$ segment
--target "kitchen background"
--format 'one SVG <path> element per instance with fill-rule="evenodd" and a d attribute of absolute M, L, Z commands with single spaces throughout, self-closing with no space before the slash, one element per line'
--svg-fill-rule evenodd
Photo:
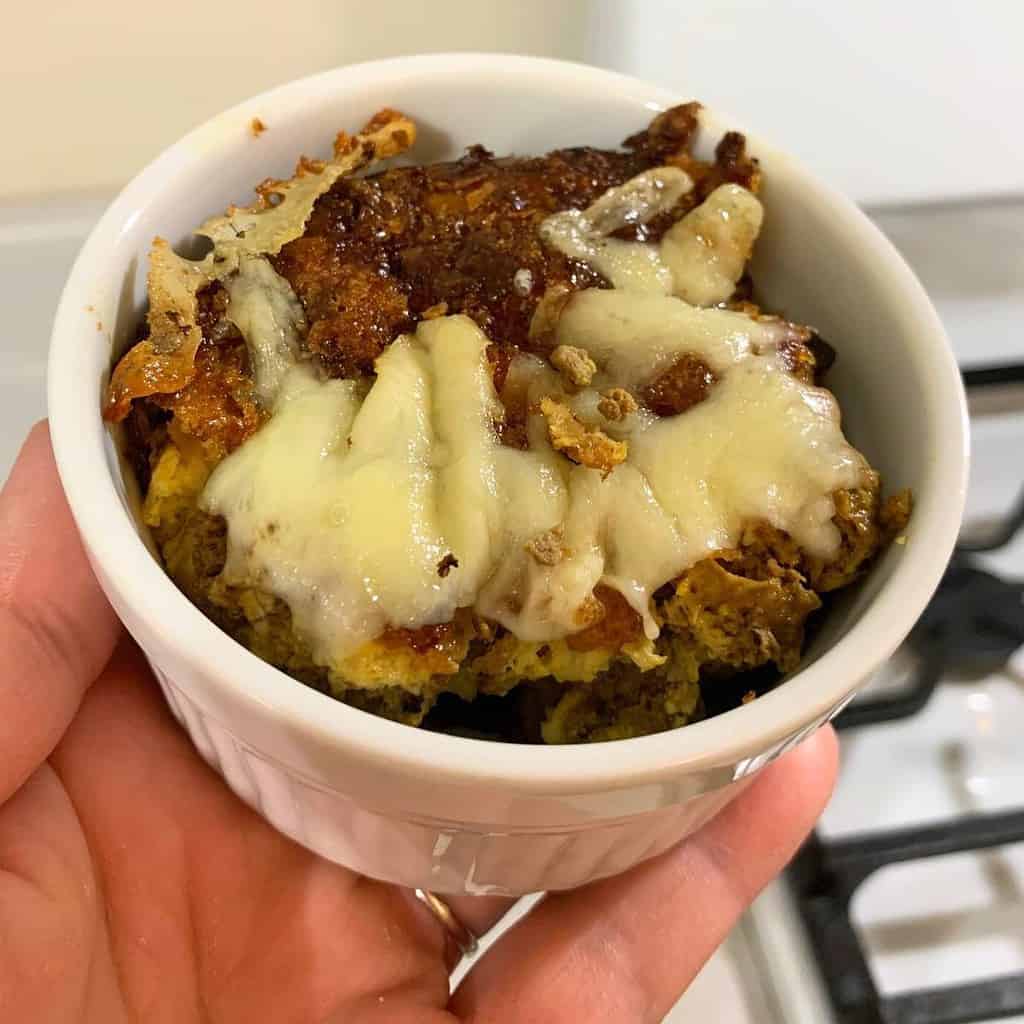
<path fill-rule="evenodd" d="M 0 298 L 4 312 L 0 359 L 0 477 L 4 476 L 30 423 L 44 414 L 44 367 L 50 321 L 62 282 L 79 245 L 113 193 L 162 148 L 209 115 L 257 91 L 337 64 L 409 53 L 465 49 L 513 51 L 595 63 L 650 79 L 721 108 L 788 149 L 861 202 L 913 264 L 940 309 L 962 367 L 998 367 L 998 372 L 971 376 L 975 452 L 967 526 L 976 538 L 1011 510 L 1024 477 L 1024 140 L 1024 5 L 1014 0 L 910 0 L 839 5 L 803 0 L 552 0 L 411 2 L 183 0 L 164 5 L 128 0 L 56 1 L 4 9 L 5 57 L 0 69 Z M 1018 747 L 1024 728 L 1024 658 L 1010 654 L 1024 642 L 1023 537 L 963 567 L 955 620 L 974 630 L 949 653 L 939 684 L 919 714 L 890 724 L 861 725 L 844 733 L 844 765 L 839 789 L 821 829 L 820 864 L 805 856 L 798 876 L 772 886 L 669 1019 L 730 1024 L 935 1024 L 1024 1018 L 1024 778 Z M 912 644 L 877 682 L 874 696 L 895 693 L 897 711 L 907 711 L 907 679 L 928 682 Z M 861 887 L 829 893 L 827 883 L 895 860 L 907 862 L 872 872 Z M 982 566 L 1004 580 L 975 586 Z M 953 853 L 981 838 L 988 852 Z M 920 827 L 927 832 L 892 836 L 888 830 Z M 838 955 L 853 935 L 854 955 Z M 961 653 L 985 648 L 970 664 Z M 855 930 L 843 925 L 849 903 Z"/>

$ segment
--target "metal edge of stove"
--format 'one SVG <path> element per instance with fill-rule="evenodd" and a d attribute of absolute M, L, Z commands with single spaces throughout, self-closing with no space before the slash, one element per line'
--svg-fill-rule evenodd
<path fill-rule="evenodd" d="M 798 853 L 785 877 L 764 892 L 743 922 L 744 945 L 753 968 L 746 981 L 759 977 L 755 996 L 783 1024 L 837 1021 L 877 1024 L 961 1024 L 979 1019 L 993 1020 L 1024 1011 L 1024 973 L 942 987 L 921 989 L 890 996 L 877 991 L 863 942 L 850 918 L 851 899 L 858 886 L 879 868 L 889 863 L 1019 842 L 1024 836 L 1024 813 L 969 815 L 922 828 L 871 831 L 867 836 L 828 842 L 815 833 Z M 1024 524 L 1024 491 L 1020 493 L 1003 521 L 961 542 L 946 577 L 965 572 L 1020 591 L 1023 581 L 1004 581 L 983 572 L 971 556 L 993 551 L 1010 542 Z M 999 402 L 985 404 L 990 394 L 1004 394 L 1024 383 L 1024 363 L 964 369 L 965 384 L 982 414 L 1001 411 Z M 924 679 L 920 694 L 890 698 L 889 718 L 902 718 L 921 709 L 938 682 L 940 665 L 932 678 Z M 886 698 L 866 702 L 863 715 L 849 717 L 844 725 L 851 728 L 886 720 Z M 1009 655 L 1008 666 L 1024 661 L 1023 645 Z M 828 948 L 829 956 L 824 959 L 815 947 Z M 1016 643 L 1024 643 L 1024 636 L 1015 634 Z"/>
<path fill-rule="evenodd" d="M 764 1007 L 763 1024 L 828 1024 L 835 1021 L 828 995 L 808 938 L 784 879 L 778 879 L 767 887 L 740 921 L 737 932 L 741 941 L 737 945 L 746 961 L 742 974 L 749 1005 Z"/>

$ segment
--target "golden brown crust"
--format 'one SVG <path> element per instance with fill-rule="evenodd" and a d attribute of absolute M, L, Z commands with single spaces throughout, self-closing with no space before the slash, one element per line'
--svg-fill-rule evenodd
<path fill-rule="evenodd" d="M 108 421 L 117 422 L 126 416 L 133 400 L 156 393 L 175 392 L 187 386 L 194 374 L 194 361 L 203 337 L 199 323 L 199 293 L 213 282 L 213 277 L 205 267 L 177 256 L 166 239 L 156 237 L 150 250 L 147 283 L 150 306 L 147 318 L 149 337 L 135 345 L 116 365 L 107 391 L 103 414 Z"/>
<path fill-rule="evenodd" d="M 559 345 L 550 353 L 549 360 L 554 368 L 559 371 L 565 385 L 571 390 L 582 388 L 589 386 L 598 369 L 594 361 L 584 349 L 575 346 L 565 345 Z"/>
<path fill-rule="evenodd" d="M 241 253 L 273 254 L 302 234 L 316 201 L 336 181 L 375 160 L 395 155 L 415 140 L 415 129 L 411 121 L 395 111 L 383 110 L 354 139 L 340 134 L 336 140 L 334 160 L 328 162 L 300 159 L 294 178 L 284 181 L 268 179 L 257 188 L 257 203 L 250 208 L 231 206 L 225 215 L 209 219 L 197 232 L 213 240 L 215 250 L 200 262 L 180 258 L 165 239 L 155 238 L 150 253 L 147 283 L 150 305 L 148 317 L 149 337 L 137 343 L 115 367 L 105 400 L 104 417 L 109 421 L 120 421 L 127 415 L 132 401 L 153 395 L 179 392 L 190 384 L 203 333 L 198 323 L 200 292 L 234 272 Z"/>
<path fill-rule="evenodd" d="M 676 361 L 647 384 L 640 392 L 640 398 L 649 409 L 659 416 L 672 416 L 686 411 L 705 399 L 717 380 L 716 376 L 705 362 L 692 353 L 684 353 Z"/>
<path fill-rule="evenodd" d="M 602 393 L 597 405 L 598 412 L 608 420 L 612 422 L 620 422 L 637 411 L 639 407 L 637 401 L 629 391 L 621 387 L 615 387 L 607 390 Z"/>
<path fill-rule="evenodd" d="M 628 442 L 614 440 L 597 428 L 587 426 L 580 421 L 568 406 L 550 397 L 544 397 L 540 404 L 540 410 L 547 422 L 549 440 L 555 449 L 563 454 L 574 463 L 599 470 L 605 476 L 626 459 L 628 452 Z"/>
<path fill-rule="evenodd" d="M 702 560 L 682 575 L 675 585 L 675 594 L 661 605 L 660 610 L 677 634 L 690 637 L 700 660 L 738 671 L 751 669 L 771 661 L 776 663 L 781 671 L 788 671 L 798 664 L 802 648 L 804 624 L 808 615 L 820 606 L 820 600 L 797 571 L 780 566 L 763 574 L 763 578 L 750 578 L 736 571 L 749 556 L 734 552 L 724 552 L 715 557 Z"/>
<path fill-rule="evenodd" d="M 574 291 L 568 284 L 561 283 L 552 285 L 544 292 L 532 315 L 528 330 L 528 340 L 531 348 L 535 351 L 543 352 L 553 347 L 558 322 Z"/>
<path fill-rule="evenodd" d="M 556 527 L 532 538 L 524 545 L 525 550 L 529 553 L 538 564 L 549 566 L 557 565 L 566 555 L 563 533 L 560 527 Z"/>
<path fill-rule="evenodd" d="M 192 288 L 192 300 L 207 283 L 232 271 L 237 251 L 267 253 L 299 297 L 310 325 L 307 343 L 334 377 L 371 374 L 374 359 L 394 337 L 440 309 L 469 315 L 499 344 L 543 351 L 552 347 L 544 332 L 544 311 L 557 314 L 557 303 L 579 288 L 605 284 L 590 268 L 543 246 L 536 227 L 550 212 L 587 205 L 610 188 L 659 163 L 675 160 L 712 171 L 688 156 L 700 105 L 690 104 L 662 113 L 621 152 L 576 148 L 527 159 L 496 159 L 481 147 L 472 147 L 460 161 L 426 167 L 398 168 L 360 179 L 352 175 L 371 161 L 395 155 L 415 141 L 415 124 L 394 110 L 382 110 L 354 137 L 339 132 L 331 161 L 301 158 L 291 180 L 268 179 L 258 186 L 256 203 L 208 220 L 200 230 L 218 246 L 218 260 L 189 265 L 208 277 Z M 124 358 L 115 371 L 105 406 L 107 419 L 122 419 L 135 398 L 182 392 L 190 383 L 199 344 L 191 298 L 175 304 L 183 344 L 166 347 L 162 324 Z M 656 237 L 680 211 L 661 224 L 634 230 L 634 237 Z M 537 305 L 542 295 L 559 300 Z M 519 430 L 505 431 L 514 442 Z"/>
<path fill-rule="evenodd" d="M 203 344 L 195 361 L 191 385 L 173 394 L 154 395 L 154 403 L 173 414 L 172 429 L 200 443 L 210 464 L 214 465 L 240 445 L 266 421 L 266 414 L 257 401 L 249 372 L 247 350 L 239 338 L 217 344 Z"/>
<path fill-rule="evenodd" d="M 600 649 L 618 650 L 643 635 L 641 618 L 629 604 L 620 592 L 604 585 L 598 585 L 594 591 L 594 597 L 600 606 L 599 619 L 586 628 L 569 636 L 566 641 L 571 650 L 581 651 Z"/>
<path fill-rule="evenodd" d="M 332 251 L 327 238 L 300 238 L 287 246 L 275 263 L 277 271 L 290 282 L 312 325 L 306 341 L 308 349 L 318 355 L 329 374 L 338 377 L 356 377 L 372 373 L 374 361 L 395 338 L 412 326 L 406 296 L 393 278 L 381 275 L 369 267 L 341 262 Z"/>

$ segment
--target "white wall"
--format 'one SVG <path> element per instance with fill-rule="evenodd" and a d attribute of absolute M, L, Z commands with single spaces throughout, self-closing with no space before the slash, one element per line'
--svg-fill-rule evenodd
<path fill-rule="evenodd" d="M 598 0 L 592 5 L 587 50 L 592 62 L 640 75 L 721 108 L 795 154 L 851 194 L 868 203 L 1024 193 L 1024 1 L 1011 0 L 717 0 Z"/>
<path fill-rule="evenodd" d="M 405 53 L 457 50 L 517 51 L 582 60 L 587 0 L 515 0 L 499 4 L 476 0 L 294 0 L 271 4 L 261 0 L 52 0 L 48 3 L 28 1 L 3 5 L 4 58 L 0 65 L 0 198 L 71 190 L 110 189 L 125 182 L 149 159 L 195 124 L 233 103 L 276 84 L 341 64 Z"/>
<path fill-rule="evenodd" d="M 864 202 L 1024 192 L 1024 1 L 1014 0 L 860 0 L 855 4 L 814 0 L 300 0 L 271 4 L 261 0 L 53 0 L 49 3 L 7 3 L 3 18 L 4 60 L 0 64 L 0 198 L 50 194 L 56 191 L 109 190 L 123 183 L 153 155 L 193 125 L 239 99 L 286 80 L 347 62 L 406 53 L 467 49 L 516 51 L 595 62 L 639 75 L 720 107 L 791 150 Z"/>

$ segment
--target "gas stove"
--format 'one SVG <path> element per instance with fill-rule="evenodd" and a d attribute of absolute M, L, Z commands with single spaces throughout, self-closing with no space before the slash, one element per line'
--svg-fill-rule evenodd
<path fill-rule="evenodd" d="M 965 525 L 957 553 L 935 598 L 904 647 L 840 718 L 842 763 L 838 788 L 817 830 L 783 878 L 762 895 L 733 939 L 731 956 L 747 986 L 746 1012 L 720 1019 L 783 1024 L 964 1024 L 993 1020 L 1024 1022 L 1024 769 L 1019 751 L 1024 719 L 1024 343 L 1018 327 L 1024 308 L 1024 203 L 881 213 L 877 218 L 921 273 L 949 329 L 968 387 L 972 424 L 972 471 Z"/>
<path fill-rule="evenodd" d="M 813 948 L 827 952 L 817 960 L 835 1017 L 843 1024 L 954 1024 L 1024 1015 L 1024 970 L 1012 950 L 986 949 L 984 970 L 977 977 L 964 950 L 944 955 L 928 940 L 928 963 L 918 965 L 919 982 L 905 966 L 869 968 L 872 949 L 913 957 L 916 929 L 892 914 L 892 902 L 877 905 L 879 888 L 891 899 L 909 893 L 906 866 L 920 864 L 912 880 L 915 887 L 930 876 L 945 894 L 931 893 L 922 910 L 937 921 L 947 948 L 961 918 L 971 917 L 969 944 L 976 944 L 990 928 L 978 929 L 977 903 L 997 903 L 996 919 L 1020 907 L 1024 894 L 1017 884 L 1014 845 L 1024 842 L 1024 802 L 1014 790 L 1012 765 L 993 765 L 993 743 L 997 718 L 1024 710 L 1017 687 L 1024 686 L 1024 578 L 1012 578 L 982 565 L 979 555 L 999 556 L 1024 530 L 1024 486 L 1005 517 L 961 544 L 936 594 L 879 691 L 881 682 L 837 719 L 836 727 L 855 736 L 893 722 L 913 727 L 917 716 L 925 714 L 945 683 L 953 700 L 950 710 L 959 722 L 949 721 L 937 749 L 942 764 L 932 778 L 952 807 L 936 819 L 913 825 L 867 827 L 863 833 L 829 832 L 828 819 L 798 855 L 787 874 L 800 918 Z M 1024 363 L 965 372 L 965 383 L 975 391 L 1024 383 Z M 897 734 L 882 728 L 890 756 L 904 748 Z M 876 904 L 865 921 L 863 903 L 874 891 Z M 893 785 L 901 786 L 900 765 L 894 764 Z M 1010 687 L 996 687 L 996 678 L 1004 677 Z M 994 791 L 1001 778 L 1005 792 Z"/>

